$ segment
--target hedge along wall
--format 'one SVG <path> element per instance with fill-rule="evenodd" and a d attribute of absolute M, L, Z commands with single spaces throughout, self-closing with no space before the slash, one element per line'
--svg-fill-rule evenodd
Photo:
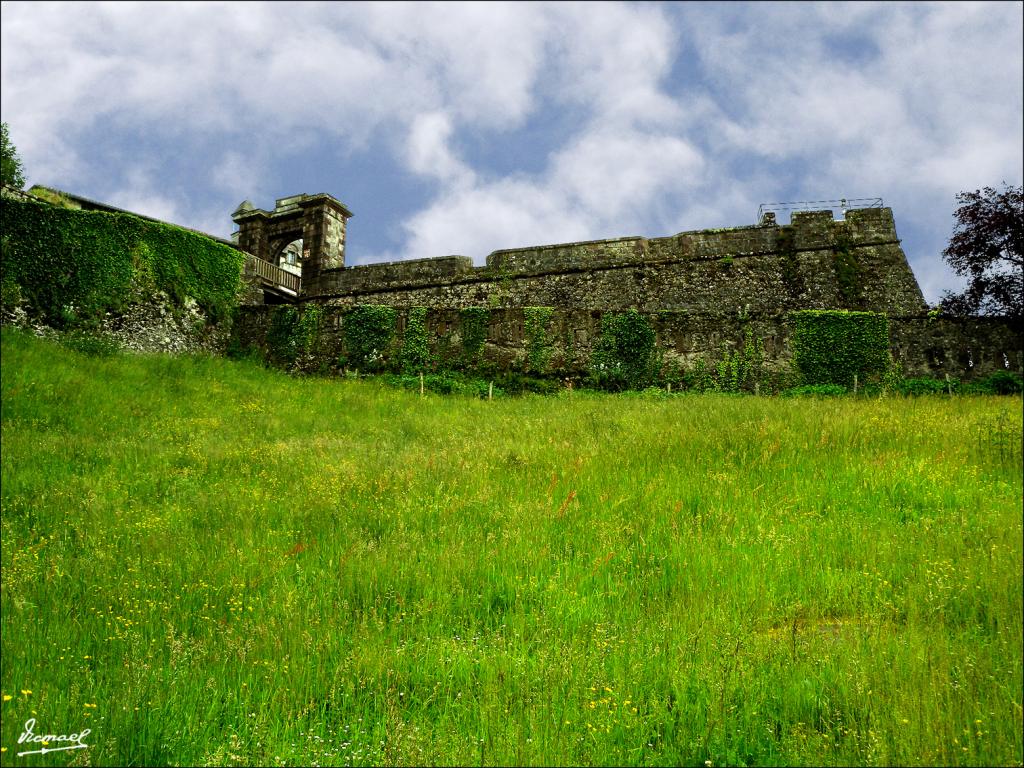
<path fill-rule="evenodd" d="M 166 224 L 145 220 L 129 214 L 74 210 L 37 203 L 4 199 L 0 208 L 0 233 L 4 239 L 2 268 L 5 287 L 13 281 L 33 309 L 60 325 L 118 310 L 133 300 L 149 298 L 146 294 L 162 289 L 179 305 L 190 296 L 214 322 L 227 318 L 236 301 L 244 253 L 199 234 Z"/>
<path fill-rule="evenodd" d="M 871 376 L 884 374 L 890 365 L 889 332 L 888 318 L 883 313 L 831 310 L 806 310 L 790 313 L 793 326 L 792 346 L 794 363 L 806 384 L 829 384 L 852 385 L 855 375 L 863 381 Z"/>

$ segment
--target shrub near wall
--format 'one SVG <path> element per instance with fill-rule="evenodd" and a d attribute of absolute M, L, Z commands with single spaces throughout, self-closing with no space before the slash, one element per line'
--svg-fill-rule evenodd
<path fill-rule="evenodd" d="M 873 375 L 883 375 L 888 368 L 890 361 L 888 329 L 888 318 L 882 313 L 824 310 L 804 310 L 790 313 L 790 317 L 794 324 L 793 345 L 794 363 L 805 385 L 827 384 L 852 385 L 855 374 L 863 382 Z"/>
<path fill-rule="evenodd" d="M 37 203 L 4 199 L 0 208 L 1 230 L 6 240 L 2 268 L 5 281 L 13 280 L 34 311 L 61 326 L 122 309 L 133 300 L 150 298 L 143 293 L 162 289 L 179 306 L 190 296 L 212 321 L 226 320 L 235 302 L 244 255 L 235 249 L 194 232 L 125 214 L 66 209 Z"/>

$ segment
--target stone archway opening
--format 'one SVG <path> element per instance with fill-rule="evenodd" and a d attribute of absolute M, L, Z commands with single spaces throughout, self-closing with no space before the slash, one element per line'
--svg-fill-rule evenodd
<path fill-rule="evenodd" d="M 308 195 L 302 194 L 276 200 L 274 211 L 257 210 L 250 201 L 244 201 L 231 216 L 239 227 L 238 242 L 240 248 L 260 260 L 294 273 L 280 262 L 283 254 L 287 265 L 289 254 L 294 254 L 295 266 L 301 279 L 301 293 L 308 293 L 311 287 L 315 292 L 317 279 L 323 271 L 345 268 L 344 252 L 346 223 L 352 214 L 341 202 L 326 194 Z"/>
<path fill-rule="evenodd" d="M 284 245 L 279 252 L 275 261 L 277 266 L 285 271 L 297 276 L 301 275 L 303 256 L 303 242 L 302 238 L 297 238 Z"/>

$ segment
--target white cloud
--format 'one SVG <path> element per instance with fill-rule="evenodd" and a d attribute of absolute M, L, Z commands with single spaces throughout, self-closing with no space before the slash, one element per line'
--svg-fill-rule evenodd
<path fill-rule="evenodd" d="M 406 259 L 451 253 L 473 256 L 479 264 L 490 251 L 509 247 L 646 233 L 641 230 L 652 209 L 658 208 L 658 194 L 675 186 L 690 184 L 704 165 L 701 156 L 682 139 L 634 132 L 628 134 L 610 133 L 598 126 L 552 157 L 549 167 L 535 176 L 482 180 L 471 175 L 444 144 L 447 122 L 434 116 L 420 124 L 421 130 L 414 139 L 414 167 L 435 170 L 436 177 L 451 181 L 429 207 L 419 212 L 405 225 L 409 240 L 400 255 Z"/>
<path fill-rule="evenodd" d="M 678 34 L 672 27 L 663 10 L 657 7 L 610 4 L 589 7 L 575 4 L 552 5 L 554 33 L 552 42 L 559 54 L 552 74 L 553 90 L 560 100 L 578 104 L 600 116 L 606 122 L 628 125 L 633 124 L 662 125 L 681 119 L 682 109 L 662 90 L 661 81 L 669 72 L 678 41 Z"/>
<path fill-rule="evenodd" d="M 410 169 L 416 173 L 432 177 L 461 188 L 474 182 L 474 173 L 461 160 L 457 158 L 448 145 L 451 139 L 453 128 L 451 119 L 443 113 L 433 112 L 414 117 L 411 125 L 406 158 Z"/>
<path fill-rule="evenodd" d="M 783 195 L 809 198 L 880 195 L 893 205 L 904 242 L 927 293 L 953 280 L 939 261 L 957 191 L 1022 178 L 1024 40 L 1020 4 L 732 4 L 418 3 L 3 3 L 1 105 L 31 180 L 76 189 L 112 189 L 117 203 L 159 216 L 210 217 L 194 207 L 192 183 L 223 202 L 222 220 L 243 197 L 285 195 L 302 169 L 325 163 L 344 164 L 359 153 L 389 151 L 405 170 L 434 182 L 428 197 L 407 201 L 406 240 L 392 255 L 407 257 L 460 252 L 480 258 L 495 248 L 630 234 L 658 235 L 701 226 L 725 226 L 751 222 L 757 203 Z M 545 120 L 570 127 L 538 138 L 530 153 L 543 161 L 533 172 L 501 172 L 474 158 L 473 143 L 495 146 Z M 213 157 L 204 173 L 175 180 L 159 178 L 156 161 L 202 148 Z M 97 130 L 133 139 L 124 159 L 97 156 L 85 140 Z"/>
<path fill-rule="evenodd" d="M 384 3 L 350 7 L 350 20 L 356 25 L 357 34 L 371 40 L 396 72 L 406 75 L 395 80 L 405 102 L 408 94 L 419 92 L 423 80 L 431 84 L 436 105 L 446 105 L 456 120 L 469 122 L 489 128 L 508 128 L 519 124 L 534 106 L 533 90 L 544 60 L 544 46 L 552 32 L 547 8 L 541 4 L 513 3 L 418 3 Z"/>
<path fill-rule="evenodd" d="M 223 155 L 218 163 L 210 171 L 210 182 L 233 197 L 238 197 L 239 203 L 244 199 L 259 197 L 263 191 L 260 179 L 263 168 L 262 158 L 244 154 L 236 150 L 229 150 Z"/>
<path fill-rule="evenodd" d="M 693 186 L 704 166 L 703 158 L 687 141 L 673 136 L 608 130 L 599 125 L 557 156 L 551 171 L 551 182 L 569 198 L 577 201 L 598 220 L 612 223 L 623 218 L 642 219 L 643 212 L 655 204 L 658 193 L 675 188 L 685 189 Z"/>
<path fill-rule="evenodd" d="M 133 212 L 156 218 L 164 221 L 188 225 L 183 219 L 182 211 L 174 199 L 157 191 L 151 181 L 143 174 L 134 174 L 129 184 L 112 192 L 106 201 L 112 205 Z"/>
<path fill-rule="evenodd" d="M 913 236 L 903 242 L 927 297 L 937 299 L 938 287 L 956 283 L 938 256 L 950 233 L 948 217 L 956 192 L 1005 181 L 1020 184 L 1024 130 L 1021 74 L 1024 62 L 1020 4 L 945 4 L 845 4 L 841 5 L 779 4 L 746 6 L 741 15 L 716 14 L 708 6 L 688 7 L 702 63 L 715 87 L 722 115 L 728 115 L 719 136 L 709 142 L 718 158 L 737 148 L 796 171 L 801 197 L 882 195 L 894 209 L 898 227 Z M 828 36 L 851 36 L 852 42 L 824 44 Z"/>
<path fill-rule="evenodd" d="M 190 228 L 220 237 L 228 237 L 233 229 L 229 218 L 194 206 L 186 194 L 174 187 L 168 188 L 153 169 L 137 164 L 128 170 L 118 184 L 110 188 L 103 201 L 127 211 L 152 217 L 162 221 Z"/>
<path fill-rule="evenodd" d="M 888 5 L 870 6 L 873 23 L 862 31 L 877 47 L 879 54 L 856 66 L 834 54 L 834 50 L 814 44 L 837 16 L 835 7 L 802 5 L 798 14 L 786 5 L 755 6 L 742 32 L 717 28 L 717 17 L 706 17 L 698 38 L 702 59 L 730 102 L 744 107 L 728 128 L 729 140 L 772 157 L 815 156 L 838 161 L 857 152 L 869 163 L 876 154 L 886 156 L 890 146 L 905 168 L 970 139 L 977 126 L 997 126 L 1015 138 L 1020 138 L 1022 48 L 1019 7 L 994 5 L 982 14 L 969 4 L 914 7 Z M 788 29 L 790 46 L 765 45 L 780 36 Z M 902 170 L 889 168 L 887 182 Z M 846 4 L 840 10 L 860 10 Z"/>
<path fill-rule="evenodd" d="M 537 85 L 537 99 L 549 98 L 564 109 L 582 109 L 579 130 L 561 147 L 548 147 L 548 163 L 540 173 L 497 178 L 475 173 L 452 151 L 453 118 L 437 113 L 421 116 L 414 122 L 407 154 L 412 169 L 443 181 L 438 196 L 406 223 L 408 240 L 398 255 L 409 259 L 453 252 L 473 256 L 479 263 L 492 249 L 622 235 L 626 230 L 642 232 L 651 220 L 671 220 L 676 212 L 663 210 L 659 195 L 694 186 L 705 163 L 698 150 L 663 127 L 684 118 L 684 111 L 662 90 L 661 83 L 671 65 L 674 34 L 660 9 L 609 4 L 596 14 L 574 5 L 543 6 L 546 17 L 529 16 L 529 25 L 555 53 L 548 56 L 544 82 Z"/>
<path fill-rule="evenodd" d="M 413 216 L 405 225 L 409 240 L 400 255 L 406 258 L 452 254 L 472 256 L 479 264 L 488 253 L 499 248 L 499 244 L 509 247 L 534 243 L 571 241 L 586 238 L 589 223 L 584 213 L 568 206 L 565 201 L 550 190 L 526 180 L 503 180 L 493 184 L 451 191 L 432 205 Z"/>

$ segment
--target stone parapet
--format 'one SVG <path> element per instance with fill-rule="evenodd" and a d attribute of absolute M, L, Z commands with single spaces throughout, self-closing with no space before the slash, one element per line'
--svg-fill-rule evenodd
<path fill-rule="evenodd" d="M 463 256 L 450 256 L 424 259 L 352 266 L 347 268 L 323 272 L 315 284 L 317 296 L 415 289 L 450 282 L 456 279 L 470 277 L 476 274 L 471 259 Z"/>
<path fill-rule="evenodd" d="M 830 210 L 795 213 L 791 225 L 779 226 L 769 219 L 760 225 L 725 229 L 693 231 L 662 238 L 629 237 L 501 250 L 488 255 L 485 267 L 473 267 L 468 257 L 447 257 L 324 270 L 316 275 L 303 275 L 304 298 L 341 305 L 369 301 L 397 306 L 465 307 L 483 303 L 492 306 L 553 306 L 568 309 L 626 309 L 709 312 L 720 310 L 775 312 L 800 308 L 848 308 L 909 315 L 926 309 L 923 298 L 898 241 L 890 209 L 849 210 L 845 220 L 834 221 Z"/>
<path fill-rule="evenodd" d="M 646 251 L 645 242 L 640 236 L 619 238 L 499 250 L 491 253 L 486 260 L 486 267 L 492 275 L 523 275 L 544 274 L 602 267 L 622 266 L 643 262 Z"/>

